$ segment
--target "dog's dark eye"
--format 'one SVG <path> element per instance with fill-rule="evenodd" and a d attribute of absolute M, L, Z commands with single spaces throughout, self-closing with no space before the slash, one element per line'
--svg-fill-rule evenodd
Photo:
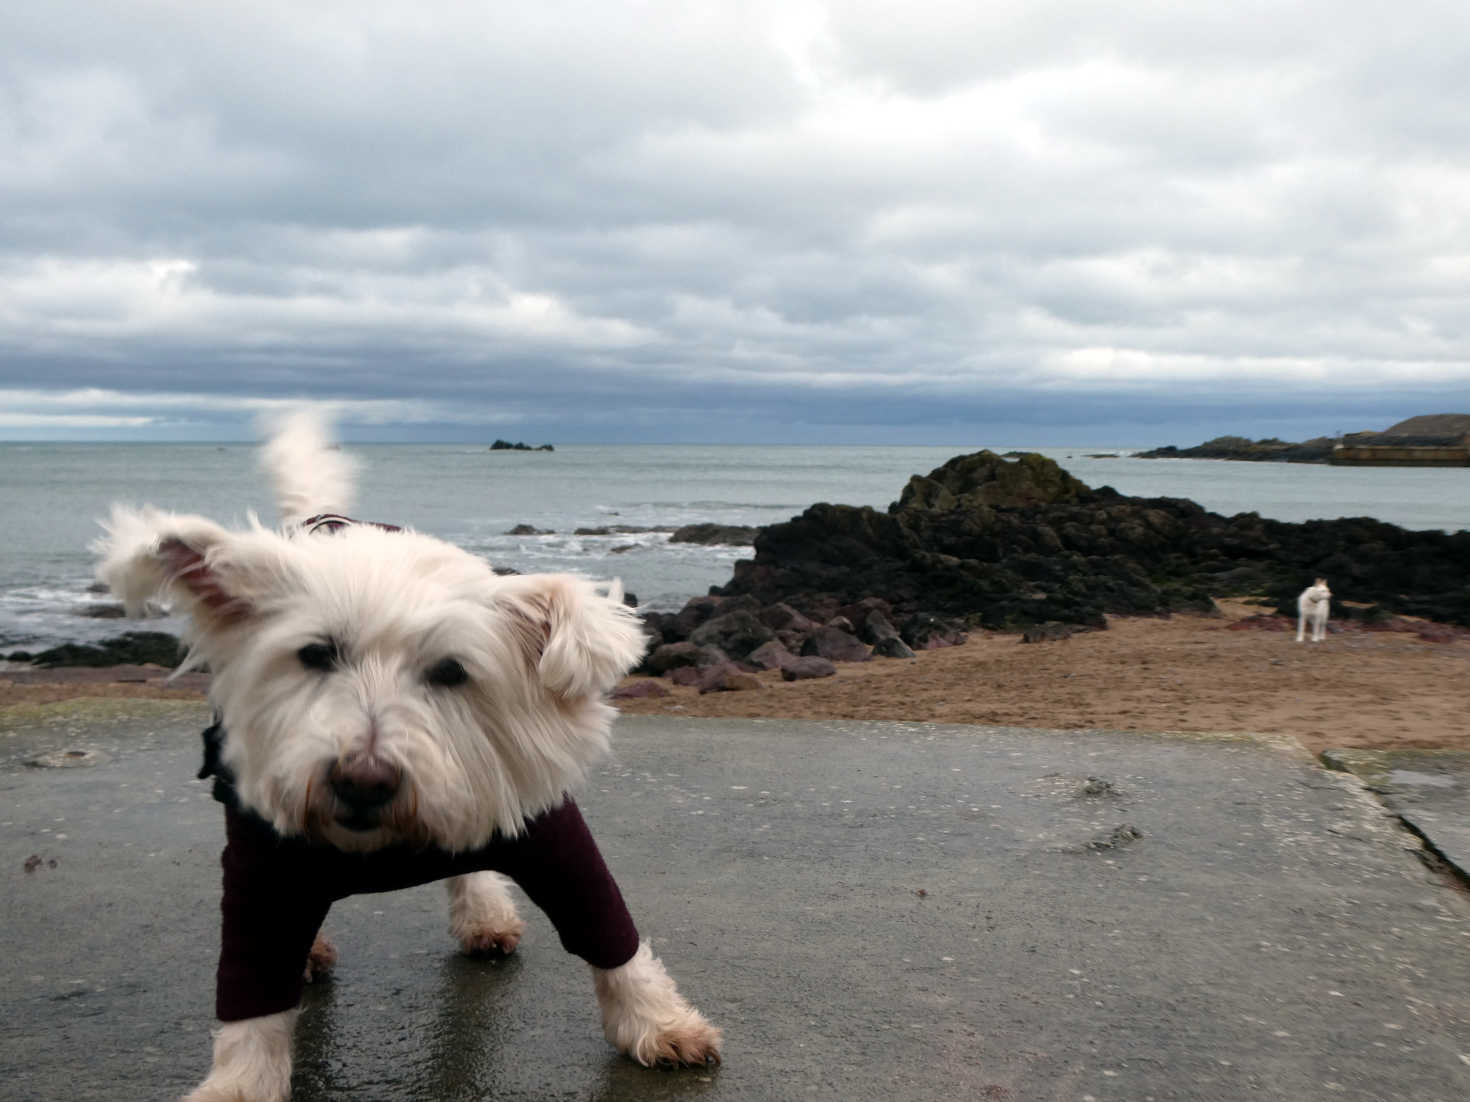
<path fill-rule="evenodd" d="M 439 661 L 426 672 L 425 679 L 429 684 L 439 687 L 451 688 L 463 684 L 468 678 L 467 672 L 458 660 L 451 658 L 446 658 Z"/>
<path fill-rule="evenodd" d="M 332 643 L 314 643 L 301 647 L 297 652 L 297 656 L 302 665 L 309 669 L 325 672 L 335 668 L 339 657 L 336 645 Z"/>

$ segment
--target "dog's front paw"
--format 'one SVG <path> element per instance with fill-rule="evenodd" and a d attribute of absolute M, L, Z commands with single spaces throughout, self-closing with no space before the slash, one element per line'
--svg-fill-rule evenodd
<path fill-rule="evenodd" d="M 473 922 L 455 925 L 453 932 L 459 942 L 462 952 L 471 957 L 504 956 L 515 952 L 526 924 L 517 917 L 504 921 L 494 922 Z"/>
<path fill-rule="evenodd" d="M 232 1076 L 223 1081 L 212 1075 L 180 1101 L 182 1102 L 289 1102 L 289 1089 L 276 1091 L 266 1086 L 267 1093 L 253 1093 L 261 1084 L 249 1085 Z"/>
<path fill-rule="evenodd" d="M 261 1095 L 248 1095 L 237 1085 L 213 1084 L 208 1080 L 182 1099 L 181 1102 L 287 1102 L 288 1096 L 283 1094 Z"/>
<path fill-rule="evenodd" d="M 303 977 L 306 983 L 311 983 L 328 975 L 337 962 L 338 956 L 336 948 L 330 940 L 319 932 L 314 940 L 306 960 Z"/>
<path fill-rule="evenodd" d="M 450 878 L 447 882 L 450 905 L 450 933 L 456 938 L 465 954 L 474 957 L 508 955 L 516 949 L 526 925 L 519 917 L 506 879 L 495 873 L 481 872 Z"/>
<path fill-rule="evenodd" d="M 627 964 L 612 970 L 593 970 L 606 1038 L 616 1047 L 643 1066 L 696 1066 L 720 1063 L 723 1034 L 684 999 L 646 942 Z"/>
<path fill-rule="evenodd" d="M 722 1032 L 711 1024 L 697 1011 L 689 1008 L 688 1016 L 682 1021 L 666 1024 L 656 1032 L 645 1034 L 630 1048 L 624 1050 L 628 1056 L 644 1066 L 653 1067 L 707 1066 L 721 1063 Z"/>
<path fill-rule="evenodd" d="M 291 1037 L 297 1010 L 224 1024 L 215 1032 L 212 1069 L 204 1081 L 181 1102 L 289 1102 L 292 1061 Z"/>

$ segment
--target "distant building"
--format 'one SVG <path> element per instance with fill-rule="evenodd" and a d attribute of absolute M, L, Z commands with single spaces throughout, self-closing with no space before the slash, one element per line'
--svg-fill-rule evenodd
<path fill-rule="evenodd" d="M 1335 465 L 1470 467 L 1470 434 L 1414 436 L 1369 432 L 1346 435 L 1334 445 L 1329 462 Z"/>

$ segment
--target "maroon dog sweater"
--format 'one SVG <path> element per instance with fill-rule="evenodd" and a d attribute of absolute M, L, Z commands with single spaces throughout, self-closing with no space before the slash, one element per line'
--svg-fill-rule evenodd
<path fill-rule="evenodd" d="M 512 839 L 497 835 L 481 849 L 456 854 L 434 847 L 396 845 L 366 854 L 347 853 L 297 837 L 281 837 L 265 819 L 240 806 L 232 775 L 219 759 L 225 733 L 218 722 L 204 732 L 205 758 L 199 777 L 214 777 L 214 797 L 225 805 L 226 845 L 223 854 L 222 948 L 217 972 L 216 1013 L 221 1021 L 237 1021 L 296 1008 L 302 993 L 305 966 L 311 945 L 332 903 L 349 895 L 390 891 L 477 871 L 496 871 L 510 877 L 551 920 L 565 949 L 603 970 L 624 965 L 638 951 L 638 931 L 573 799 L 528 820 L 522 834 Z"/>

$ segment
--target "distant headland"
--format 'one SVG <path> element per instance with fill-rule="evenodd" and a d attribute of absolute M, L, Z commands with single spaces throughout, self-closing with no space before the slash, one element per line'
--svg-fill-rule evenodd
<path fill-rule="evenodd" d="M 497 439 L 488 449 L 492 451 L 514 450 L 519 451 L 543 451 L 550 452 L 555 450 L 552 444 L 544 444 L 534 447 L 523 442 L 512 443 L 502 439 Z"/>
<path fill-rule="evenodd" d="M 1319 437 L 1297 443 L 1270 438 L 1253 441 L 1241 436 L 1221 436 L 1193 447 L 1181 448 L 1171 445 L 1136 454 L 1138 458 L 1191 458 L 1381 466 L 1470 466 L 1470 414 L 1447 414 L 1418 415 L 1379 431 L 1365 431 L 1334 437 Z"/>

